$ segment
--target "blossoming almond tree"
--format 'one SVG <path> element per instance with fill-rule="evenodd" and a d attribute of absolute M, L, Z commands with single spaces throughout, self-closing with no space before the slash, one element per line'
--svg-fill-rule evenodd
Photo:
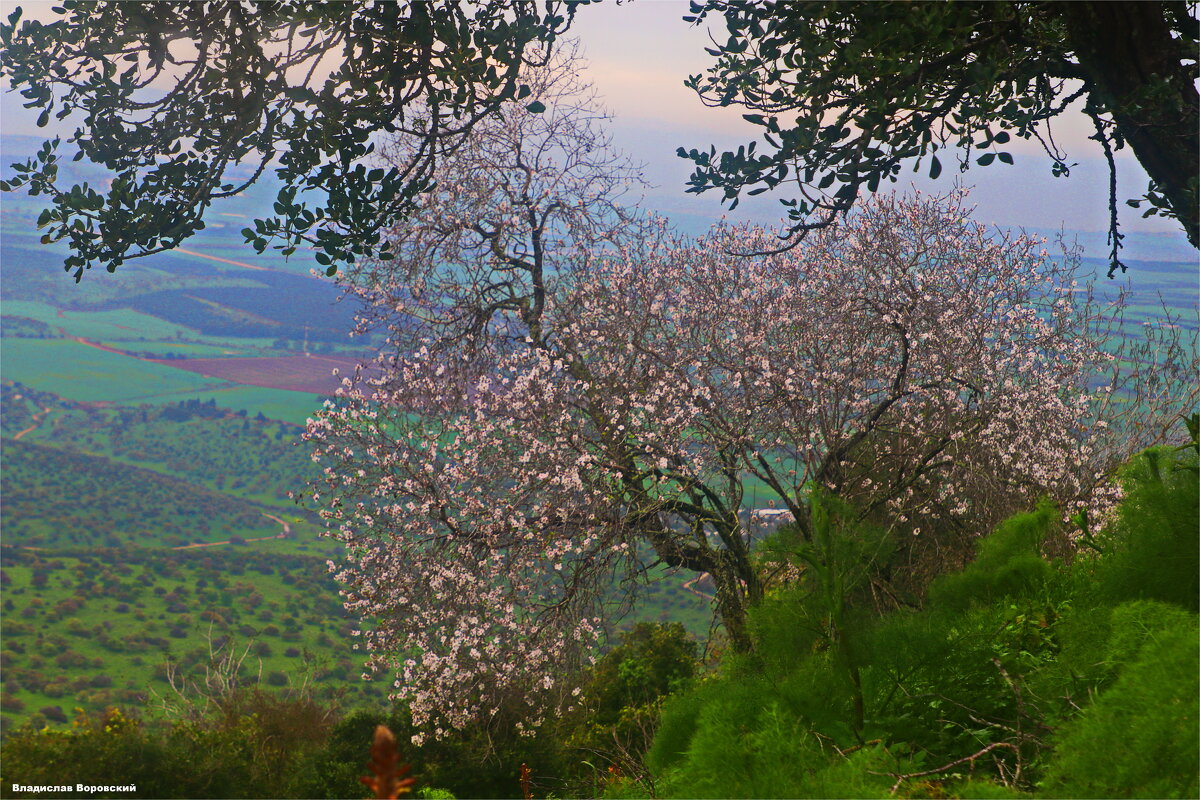
<path fill-rule="evenodd" d="M 417 213 L 387 235 L 395 258 L 352 267 L 342 280 L 363 302 L 362 329 L 386 326 L 391 337 L 376 369 L 347 381 L 346 401 L 309 424 L 317 459 L 326 460 L 325 514 L 348 546 L 351 567 L 340 575 L 349 587 L 348 604 L 369 616 L 392 618 L 366 634 L 375 667 L 395 667 L 416 720 L 461 726 L 486 711 L 495 713 L 500 698 L 515 686 L 533 708 L 555 705 L 547 698 L 560 688 L 549 678 L 596 639 L 600 619 L 588 611 L 596 597 L 593 584 L 616 572 L 611 562 L 628 557 L 618 547 L 586 542 L 590 523 L 574 511 L 588 502 L 554 504 L 520 496 L 521 487 L 493 468 L 503 462 L 522 465 L 523 478 L 537 477 L 512 428 L 521 424 L 517 406 L 499 429 L 457 430 L 473 413 L 474 401 L 504 404 L 518 395 L 505 387 L 507 358 L 548 355 L 542 323 L 548 304 L 582 273 L 582 264 L 638 234 L 644 223 L 617 202 L 639 180 L 635 169 L 611 151 L 591 88 L 578 82 L 574 48 L 565 43 L 557 59 L 523 77 L 548 107 L 537 115 L 516 108 L 479 124 L 457 157 L 439 165 L 435 191 L 419 196 Z M 411 555 L 383 544 L 389 530 L 410 533 Z M 395 141 L 386 154 L 403 164 L 410 143 Z M 601 550 L 605 556 L 585 566 L 578 555 Z M 552 518 L 561 534 L 546 537 L 547 518 Z M 427 635 L 422 642 L 408 637 L 418 628 Z M 427 572 L 428 558 L 446 567 Z M 403 520 L 424 517 L 426 529 Z"/>
<path fill-rule="evenodd" d="M 307 429 L 326 476 L 313 494 L 349 559 L 340 573 L 350 607 L 376 622 L 364 635 L 374 668 L 391 671 L 417 722 L 440 732 L 487 718 L 515 696 L 535 726 L 541 713 L 567 702 L 570 670 L 602 633 L 613 582 L 636 580 L 652 561 L 713 575 L 720 618 L 734 647 L 750 648 L 745 611 L 763 595 L 741 511 L 752 477 L 793 513 L 806 536 L 806 498 L 814 484 L 850 498 L 863 513 L 911 534 L 939 519 L 967 540 L 1001 516 L 1047 493 L 1064 505 L 1095 503 L 1114 459 L 1148 441 L 1187 394 L 1180 349 L 1167 339 L 1124 361 L 1106 350 L 1106 322 L 1117 312 L 1074 293 L 1072 263 L 1051 261 L 1029 238 L 997 239 L 969 220 L 960 200 L 878 198 L 854 217 L 787 252 L 750 259 L 733 253 L 760 250 L 770 233 L 723 227 L 697 243 L 679 240 L 660 222 L 644 220 L 617 207 L 626 169 L 603 149 L 594 113 L 573 86 L 541 116 L 504 117 L 481 129 L 456 163 L 444 165 L 438 191 L 395 238 L 396 261 L 351 274 L 351 286 L 391 330 L 393 345 L 372 373 L 356 375 Z M 1114 414 L 1113 391 L 1129 381 L 1153 389 Z"/>

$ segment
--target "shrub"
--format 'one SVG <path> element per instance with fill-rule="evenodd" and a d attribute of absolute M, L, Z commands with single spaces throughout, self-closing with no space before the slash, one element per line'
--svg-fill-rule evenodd
<path fill-rule="evenodd" d="M 1067 566 L 1044 559 L 1039 550 L 1060 523 L 1050 504 L 1009 519 L 978 544 L 976 561 L 933 582 L 925 609 L 874 613 L 853 594 L 853 580 L 823 599 L 831 559 L 808 559 L 792 586 L 772 592 L 751 617 L 755 656 L 726 659 L 719 673 L 668 700 L 646 762 L 657 777 L 661 796 L 887 796 L 893 784 L 901 797 L 1016 797 L 1024 790 L 1064 797 L 1198 796 L 1200 731 L 1196 597 L 1197 485 L 1194 454 L 1163 448 L 1138 457 L 1121 472 L 1127 496 L 1109 527 L 1083 539 L 1096 552 Z M 846 664 L 858 670 L 864 722 L 857 735 L 851 722 L 855 688 Z"/>
<path fill-rule="evenodd" d="M 1049 504 L 1007 521 L 978 545 L 978 561 L 934 584 L 925 611 L 896 611 L 879 617 L 865 601 L 870 571 L 890 551 L 884 535 L 853 523 L 842 505 L 826 500 L 829 515 L 814 530 L 829 529 L 799 552 L 803 568 L 796 584 L 775 592 L 750 616 L 756 644 L 753 658 L 727 659 L 719 676 L 668 702 L 647 762 L 665 783 L 667 793 L 694 796 L 883 796 L 892 783 L 862 772 L 869 760 L 873 771 L 898 776 L 953 762 L 1030 725 L 1013 684 L 1053 660 L 1058 650 L 1057 630 L 1068 607 L 1061 601 L 1055 569 L 1037 553 L 1040 543 L 1058 516 Z M 1026 748 L 1014 753 L 1008 745 L 992 753 L 1011 769 L 1015 760 L 1033 756 Z M 860 745 L 867 741 L 879 742 L 884 749 L 871 755 Z M 982 785 L 987 792 L 987 768 L 980 764 Z M 854 760 L 836 754 L 862 751 Z M 925 792 L 916 782 L 905 791 Z"/>
<path fill-rule="evenodd" d="M 658 725 L 662 701 L 671 692 L 684 687 L 698 670 L 697 643 L 679 623 L 663 624 L 642 622 L 623 634 L 620 643 L 601 658 L 592 669 L 582 689 L 583 707 L 568 717 L 557 733 L 577 759 L 568 778 L 572 780 L 576 794 L 594 790 L 597 776 L 608 775 L 610 769 L 631 777 L 640 777 L 642 758 Z"/>
<path fill-rule="evenodd" d="M 1194 612 L 1200 611 L 1200 516 L 1200 483 L 1197 479 L 1197 458 L 1194 452 L 1166 447 L 1149 449 L 1131 460 L 1120 473 L 1125 497 L 1119 508 L 1117 519 L 1096 538 L 1106 557 L 1095 562 L 1094 583 L 1106 602 L 1113 602 L 1142 598 L 1174 603 Z"/>
<path fill-rule="evenodd" d="M 1200 688 L 1196 667 L 1199 656 L 1196 620 L 1165 614 L 1161 608 L 1151 612 L 1161 626 L 1156 632 L 1136 625 L 1116 625 L 1112 645 L 1114 651 L 1128 653 L 1132 648 L 1138 654 L 1112 686 L 1059 733 L 1042 788 L 1048 795 L 1059 797 L 1141 797 L 1190 798 L 1200 795 L 1200 718 L 1196 701 Z M 1149 607 L 1126 607 L 1120 616 L 1123 621 L 1146 620 Z"/>
<path fill-rule="evenodd" d="M 522 763 L 531 768 L 529 787 L 534 796 L 563 796 L 566 760 L 560 743 L 549 729 L 532 736 L 519 735 L 515 726 L 517 718 L 507 709 L 465 731 L 448 733 L 442 740 L 426 739 L 420 744 L 409 744 L 418 731 L 413 727 L 411 713 L 401 705 L 390 712 L 359 710 L 334 725 L 321 749 L 310 751 L 296 768 L 295 791 L 299 797 L 338 798 L 362 796 L 363 790 L 358 778 L 364 774 L 363 764 L 377 725 L 385 724 L 396 736 L 404 760 L 412 765 L 418 788 L 416 795 L 428 797 L 517 798 L 524 796 L 519 774 Z"/>
<path fill-rule="evenodd" d="M 296 766 L 329 736 L 331 710 L 305 698 L 281 697 L 251 690 L 228 697 L 222 707 L 208 716 L 188 720 L 177 718 L 156 727 L 142 724 L 113 709 L 91 717 L 80 717 L 71 731 L 41 731 L 35 725 L 46 721 L 46 708 L 5 741 L 3 796 L 12 784 L 59 784 L 67 770 L 72 781 L 95 784 L 136 783 L 140 795 L 152 797 L 304 797 L 308 794 L 295 788 Z M 366 754 L 365 749 L 354 758 L 354 769 L 360 770 Z M 359 788 L 344 796 L 360 796 Z"/>
<path fill-rule="evenodd" d="M 1053 505 L 1043 499 L 1035 512 L 1019 514 L 1001 523 L 993 533 L 978 541 L 976 559 L 963 570 L 941 577 L 930 588 L 930 602 L 937 606 L 964 609 L 973 604 L 987 604 L 1006 597 L 1024 596 L 1041 588 L 1053 572 L 1050 564 L 1040 556 L 1039 550 L 1047 535 L 1057 522 L 1058 514 Z"/>
<path fill-rule="evenodd" d="M 67 717 L 61 706 L 44 706 L 38 710 L 47 720 L 54 722 L 63 723 L 67 723 Z"/>
<path fill-rule="evenodd" d="M 1112 633 L 1108 643 L 1107 659 L 1110 663 L 1123 664 L 1135 661 L 1144 645 L 1155 640 L 1161 633 L 1176 629 L 1182 629 L 1195 622 L 1195 617 L 1177 606 L 1159 602 L 1142 600 L 1127 603 L 1113 609 L 1111 616 Z"/>

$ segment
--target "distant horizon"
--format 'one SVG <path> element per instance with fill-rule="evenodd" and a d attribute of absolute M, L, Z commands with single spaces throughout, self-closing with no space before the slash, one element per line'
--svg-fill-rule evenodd
<path fill-rule="evenodd" d="M 681 232 L 697 236 L 718 220 L 726 217 L 732 222 L 750 222 L 768 227 L 779 225 L 782 218 L 777 203 L 760 203 L 750 208 L 739 208 L 740 213 L 731 214 L 712 198 L 685 194 L 681 191 L 675 196 L 661 186 L 645 193 L 638 204 L 643 208 L 670 218 Z M 1200 252 L 1191 246 L 1181 228 L 1170 230 L 1136 230 L 1129 224 L 1137 215 L 1136 209 L 1126 209 L 1120 219 L 1122 232 L 1125 236 L 1122 259 L 1133 262 L 1183 262 L 1200 264 Z M 987 212 L 994 203 L 983 203 L 983 190 L 975 189 L 967 196 L 968 205 L 978 205 L 973 218 L 990 228 L 1041 235 L 1053 242 L 1060 230 L 1067 240 L 1077 239 L 1086 258 L 1108 258 L 1107 229 L 1105 225 L 1093 227 L 1069 227 L 999 222 L 988 218 Z M 0 133 L 0 165 L 6 171 L 12 159 L 20 159 L 32 154 L 32 150 L 54 134 Z M 945 192 L 951 186 L 933 186 L 927 181 L 915 188 L 925 192 Z M 89 170 L 102 170 L 100 166 L 82 162 L 74 164 L 67 161 L 65 167 Z M 912 186 L 899 182 L 893 188 L 901 192 Z M 1050 179 L 1061 184 L 1069 183 L 1073 178 Z M 13 145 L 18 142 L 28 143 L 29 148 Z M 4 203 L 6 193 L 0 193 L 0 206 Z M 975 173 L 983 173 L 989 170 L 979 169 Z"/>

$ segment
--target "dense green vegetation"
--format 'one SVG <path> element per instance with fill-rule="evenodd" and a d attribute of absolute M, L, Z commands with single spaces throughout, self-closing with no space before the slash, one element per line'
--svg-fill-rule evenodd
<path fill-rule="evenodd" d="M 189 400 L 169 405 L 101 408 L 65 403 L 61 397 L 7 384 L 0 387 L 0 400 L 11 413 L 1 425 L 7 434 L 27 427 L 37 409 L 49 406 L 60 409 L 35 431 L 31 431 L 25 441 L 86 454 L 101 454 L 114 461 L 148 468 L 217 491 L 233 490 L 239 497 L 286 504 L 290 493 L 314 477 L 317 469 L 298 444 L 300 427 L 218 406 L 212 401 Z M 22 400 L 10 399 L 21 394 Z"/>
<path fill-rule="evenodd" d="M 300 686 L 307 681 L 315 698 L 344 698 L 348 704 L 377 701 L 386 693 L 376 685 L 356 680 L 362 667 L 352 648 L 354 623 L 346 618 L 323 558 L 260 551 L 247 546 L 176 551 L 147 548 L 34 550 L 4 545 L 0 565 L 4 590 L 3 670 L 0 674 L 4 728 L 10 731 L 21 723 L 35 728 L 66 723 L 76 707 L 94 713 L 116 705 L 152 717 L 162 714 L 176 696 L 170 685 L 202 684 L 215 652 L 235 655 L 241 664 L 235 675 L 241 685 Z"/>
<path fill-rule="evenodd" d="M 718 672 L 670 700 L 646 764 L 663 796 L 832 797 L 913 796 L 1193 797 L 1200 786 L 1198 750 L 1197 528 L 1196 456 L 1163 448 L 1136 457 L 1121 476 L 1127 495 L 1117 517 L 1068 563 L 1043 557 L 1042 546 L 1060 522 L 1049 506 L 1010 520 L 981 542 L 975 562 L 935 582 L 923 607 L 880 611 L 843 551 L 800 560 L 807 570 L 796 584 L 779 589 L 756 614 L 757 650 L 752 657 L 725 660 Z"/>
<path fill-rule="evenodd" d="M 70 764 L 74 781 L 133 782 L 153 796 L 356 797 L 374 725 L 385 722 L 395 732 L 425 796 L 788 797 L 1194 797 L 1200 788 L 1200 749 L 1197 530 L 1200 524 L 1196 449 L 1155 449 L 1135 458 L 1121 473 L 1126 497 L 1106 525 L 1083 535 L 1073 558 L 1047 557 L 1047 545 L 1068 531 L 1049 505 L 1012 518 L 979 543 L 976 559 L 934 581 L 921 606 L 898 605 L 872 593 L 870 576 L 883 565 L 882 534 L 849 520 L 846 508 L 828 497 L 818 505 L 826 535 L 805 546 L 784 528 L 761 551 L 765 559 L 790 558 L 800 577 L 775 586 L 753 615 L 754 653 L 698 660 L 698 643 L 678 625 L 637 625 L 587 673 L 577 708 L 548 723 L 533 737 L 519 736 L 503 711 L 486 724 L 439 740 L 408 744 L 415 731 L 405 710 L 351 710 L 315 695 L 333 673 L 318 671 L 310 689 L 220 686 L 200 680 L 208 654 L 181 637 L 176 661 L 198 680 L 169 716 L 139 720 L 113 710 L 80 715 L 69 731 L 56 732 L 28 724 L 6 739 L 3 796 L 15 796 L 10 783 L 50 783 Z M 234 571 L 258 569 L 274 559 L 211 560 L 209 585 L 191 588 L 178 581 L 183 563 L 138 561 L 97 581 L 95 556 L 63 557 L 52 571 L 40 554 L 25 551 L 4 562 L 7 586 L 25 588 L 40 568 L 47 586 L 96 596 L 86 607 L 108 605 L 140 583 L 143 602 L 164 590 L 233 600 L 222 636 L 262 624 L 241 599 Z M 32 631 L 8 632 L 8 664 L 64 643 L 81 659 L 78 697 L 99 691 L 85 648 L 116 635 L 79 622 L 79 633 L 33 640 Z M 7 668 L 10 683 L 31 680 L 29 667 Z M 284 671 L 274 651 L 264 658 L 265 675 Z M 5 704 L 26 700 L 6 683 Z M 68 717 L 61 704 L 37 713 Z M 336 616 L 333 601 L 315 616 Z"/>
<path fill-rule="evenodd" d="M 46 447 L 23 440 L 3 439 L 2 456 L 5 462 L 3 489 L 6 499 L 6 540 L 38 547 L 141 544 L 172 547 L 199 542 L 226 541 L 232 536 L 254 538 L 278 535 L 280 527 L 248 502 L 143 469 L 114 465 L 107 459 Z M 69 506 L 61 505 L 61 498 L 71 498 Z"/>

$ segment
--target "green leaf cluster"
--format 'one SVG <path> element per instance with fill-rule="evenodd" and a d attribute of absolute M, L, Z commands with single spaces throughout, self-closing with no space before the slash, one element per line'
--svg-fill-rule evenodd
<path fill-rule="evenodd" d="M 308 248 L 328 271 L 366 256 L 389 257 L 378 231 L 408 212 L 417 194 L 430 188 L 433 164 L 453 151 L 476 121 L 531 92 L 518 78 L 522 65 L 538 59 L 570 22 L 576 3 L 487 0 L 467 6 L 451 0 L 409 3 L 354 2 L 295 4 L 85 2 L 64 0 L 53 21 L 23 20 L 19 9 L 0 25 L 0 73 L 39 115 L 39 126 L 52 116 L 78 122 L 68 142 L 76 147 L 75 160 L 88 159 L 113 175 L 106 191 L 82 183 L 64 189 L 58 185 L 58 137 L 48 142 L 0 185 L 0 190 L 46 195 L 51 203 L 39 220 L 44 242 L 66 241 L 71 249 L 63 266 L 79 280 L 86 269 L 101 265 L 111 272 L 127 260 L 174 248 L 205 227 L 204 215 L 213 202 L 240 193 L 270 171 L 282 182 L 271 216 L 258 219 L 242 235 L 259 253 L 272 246 L 287 256 Z M 385 170 L 364 166 L 383 134 L 407 134 L 416 145 L 409 161 Z M 545 108 L 535 99 L 525 104 L 532 114 Z"/>
<path fill-rule="evenodd" d="M 1049 132 L 1050 122 L 1080 98 L 1109 164 L 1115 186 L 1114 150 L 1129 145 L 1152 178 L 1150 210 L 1177 218 L 1197 247 L 1197 177 L 1200 146 L 1195 49 L 1200 38 L 1194 8 L 1182 3 L 1060 4 L 1022 1 L 912 4 L 901 0 L 864 3 L 795 2 L 766 4 L 741 0 L 692 0 L 690 21 L 722 24 L 729 35 L 707 51 L 715 59 L 707 72 L 686 81 L 708 106 L 745 106 L 743 118 L 760 129 L 761 140 L 728 152 L 679 148 L 679 155 L 695 164 L 687 192 L 719 191 L 732 209 L 740 199 L 793 183 L 799 196 L 783 200 L 793 234 L 826 225 L 852 207 L 862 193 L 899 180 L 903 166 L 937 177 L 944 171 L 939 155 L 957 151 L 960 169 L 1015 161 L 1007 147 L 1014 137 L 1039 143 L 1050 159 L 1054 176 L 1068 175 L 1072 166 Z M 1115 188 L 1109 195 L 1114 265 L 1118 244 Z"/>
<path fill-rule="evenodd" d="M 96 785 L 137 784 L 139 794 L 155 797 L 280 797 L 297 795 L 293 766 L 326 739 L 330 726 L 326 708 L 302 697 L 287 697 L 253 690 L 237 694 L 219 713 L 195 720 L 177 720 L 165 727 L 148 725 L 115 709 L 89 716 L 81 714 L 69 731 L 38 730 L 27 727 L 9 736 L 4 743 L 5 782 L 0 792 L 4 798 L 27 796 L 15 790 L 15 785 L 79 783 Z M 117 797 L 120 793 L 101 793 L 94 796 Z"/>

